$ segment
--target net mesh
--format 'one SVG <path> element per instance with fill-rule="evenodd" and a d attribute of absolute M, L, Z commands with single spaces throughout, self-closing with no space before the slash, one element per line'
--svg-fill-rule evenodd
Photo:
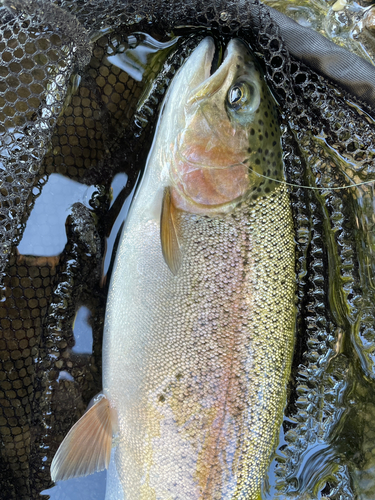
<path fill-rule="evenodd" d="M 299 498 L 316 481 L 313 472 L 301 474 L 300 465 L 317 445 L 324 448 L 329 480 L 322 493 L 332 499 L 353 499 L 347 463 L 331 444 L 335 442 L 335 429 L 344 422 L 347 409 L 341 396 L 353 389 L 349 366 L 355 361 L 367 378 L 374 378 L 374 245 L 373 184 L 341 191 L 334 188 L 375 179 L 375 134 L 371 97 L 363 101 L 363 93 L 349 94 L 355 83 L 341 87 L 337 84 L 292 55 L 276 21 L 260 2 L 207 1 L 129 2 L 118 0 L 66 1 L 14 0 L 0 6 L 0 263 L 3 300 L 0 305 L 0 478 L 5 498 L 38 498 L 40 492 L 50 484 L 48 467 L 59 441 L 82 412 L 92 396 L 100 389 L 100 344 L 105 302 L 105 287 L 100 287 L 103 246 L 115 206 L 110 209 L 109 187 L 114 174 L 125 171 L 129 177 L 121 198 L 131 191 L 150 144 L 160 104 L 171 77 L 207 29 L 220 40 L 239 35 L 246 39 L 261 58 L 269 85 L 279 103 L 283 134 L 285 163 L 291 195 L 297 242 L 297 342 L 285 432 L 284 459 L 277 462 L 277 495 Z M 90 200 L 91 210 L 74 205 L 67 227 L 69 242 L 60 257 L 43 259 L 19 255 L 16 249 L 34 202 L 49 175 L 56 172 L 99 187 Z M 109 62 L 109 56 L 122 53 L 144 36 L 138 32 L 149 32 L 160 40 L 168 40 L 167 32 L 182 35 L 177 43 L 145 69 L 145 77 L 140 83 Z M 88 302 L 95 318 L 93 355 L 78 358 L 72 354 L 72 323 L 78 302 Z M 356 354 L 353 362 L 348 349 L 335 350 L 342 337 L 353 343 Z M 59 378 L 62 372 L 73 375 L 75 382 Z M 317 191 L 306 190 L 305 186 L 325 188 Z"/>

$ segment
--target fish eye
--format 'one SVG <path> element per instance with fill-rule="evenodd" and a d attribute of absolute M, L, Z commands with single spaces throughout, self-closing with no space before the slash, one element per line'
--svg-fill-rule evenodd
<path fill-rule="evenodd" d="M 238 106 L 241 101 L 244 97 L 244 92 L 242 86 L 238 85 L 234 85 L 229 91 L 228 99 L 229 103 L 232 107 L 237 106 Z"/>
<path fill-rule="evenodd" d="M 248 82 L 241 81 L 233 84 L 229 89 L 227 95 L 227 103 L 230 109 L 234 111 L 245 111 L 254 112 L 259 105 L 259 101 L 256 97 L 258 93 L 256 89 L 252 84 Z"/>

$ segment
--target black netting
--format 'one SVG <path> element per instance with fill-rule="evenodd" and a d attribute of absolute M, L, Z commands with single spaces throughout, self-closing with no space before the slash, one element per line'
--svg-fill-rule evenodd
<path fill-rule="evenodd" d="M 11 242 L 21 235 L 22 218 L 26 210 L 26 204 L 42 162 L 49 148 L 52 134 L 65 100 L 71 75 L 78 61 L 83 65 L 87 62 L 90 52 L 90 46 L 85 30 L 72 18 L 50 4 L 52 12 L 48 13 L 29 8 L 34 13 L 30 15 L 25 12 L 18 17 L 10 15 L 8 10 L 2 7 L 0 13 L 2 29 L 1 46 L 2 61 L 1 70 L 1 110 L 0 114 L 1 140 L 1 231 L 0 272 L 4 269 L 5 262 L 10 250 Z M 55 17 L 59 17 L 59 30 L 49 24 Z"/>
<path fill-rule="evenodd" d="M 340 432 L 352 417 L 343 397 L 352 393 L 362 377 L 367 382 L 375 377 L 374 280 L 374 189 L 372 184 L 342 191 L 336 188 L 375 180 L 374 67 L 255 0 L 246 2 L 222 1 L 147 1 L 99 0 L 85 1 L 7 0 L 0 9 L 0 266 L 3 293 L 0 311 L 0 479 L 4 498 L 33 499 L 50 484 L 48 467 L 59 441 L 83 411 L 90 398 L 100 389 L 100 346 L 106 291 L 101 275 L 104 241 L 118 204 L 111 205 L 109 188 L 115 173 L 127 172 L 128 179 L 118 200 L 123 200 L 131 191 L 148 152 L 164 92 L 178 67 L 208 29 L 219 45 L 232 36 L 243 36 L 258 54 L 270 87 L 279 103 L 283 134 L 285 163 L 290 189 L 297 242 L 297 340 L 285 431 L 284 459 L 277 462 L 278 495 L 296 498 L 318 480 L 314 475 L 315 468 L 326 470 L 327 484 L 320 485 L 326 498 L 354 499 L 347 460 L 340 444 Z M 98 188 L 90 199 L 90 208 L 74 205 L 67 224 L 68 242 L 60 257 L 44 259 L 19 255 L 16 248 L 35 200 L 51 173 L 59 173 Z M 181 38 L 147 66 L 140 82 L 110 62 L 110 56 L 122 53 L 145 38 L 147 32 L 162 42 L 180 34 Z M 79 302 L 90 303 L 95 321 L 93 355 L 84 357 L 73 356 L 71 324 Z M 72 374 L 77 383 L 57 382 L 61 371 Z M 323 465 L 314 462 L 314 446 L 321 446 Z M 300 465 L 309 455 L 310 475 L 301 473 Z M 325 188 L 312 191 L 303 187 Z"/>

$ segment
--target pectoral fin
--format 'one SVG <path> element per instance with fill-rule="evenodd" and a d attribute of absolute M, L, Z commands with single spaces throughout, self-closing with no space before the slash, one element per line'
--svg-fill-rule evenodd
<path fill-rule="evenodd" d="M 179 230 L 177 219 L 177 210 L 172 201 L 171 196 L 171 187 L 166 187 L 164 191 L 162 206 L 160 226 L 160 232 L 162 251 L 164 259 L 169 268 L 174 275 L 177 274 L 181 264 L 182 258 Z"/>
<path fill-rule="evenodd" d="M 111 452 L 113 428 L 113 420 L 111 416 L 112 411 L 107 398 L 103 396 L 91 407 L 71 429 L 61 444 L 55 455 L 51 465 L 51 477 L 53 481 L 65 480 L 74 477 L 86 476 L 94 472 L 108 468 Z"/>

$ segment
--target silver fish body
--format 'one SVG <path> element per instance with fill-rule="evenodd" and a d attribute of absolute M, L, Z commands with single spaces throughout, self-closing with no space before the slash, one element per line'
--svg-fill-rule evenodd
<path fill-rule="evenodd" d="M 294 255 L 293 226 L 288 196 L 282 184 L 269 182 L 268 194 L 263 183 L 245 197 L 229 209 L 209 215 L 179 209 L 176 216 L 183 256 L 177 275 L 172 274 L 164 259 L 160 239 L 160 210 L 163 188 L 169 184 L 174 158 L 170 154 L 175 132 L 184 130 L 187 114 L 184 102 L 196 85 L 193 76 L 197 66 L 212 58 L 213 42 L 206 38 L 185 64 L 170 91 L 144 177 L 125 226 L 112 279 L 106 318 L 104 345 L 104 392 L 117 411 L 119 433 L 115 464 L 126 500 L 257 499 L 279 433 L 293 348 L 294 322 Z M 241 53 L 246 50 L 240 42 L 232 42 L 235 51 Z M 258 168 L 268 172 L 262 164 Z"/>

